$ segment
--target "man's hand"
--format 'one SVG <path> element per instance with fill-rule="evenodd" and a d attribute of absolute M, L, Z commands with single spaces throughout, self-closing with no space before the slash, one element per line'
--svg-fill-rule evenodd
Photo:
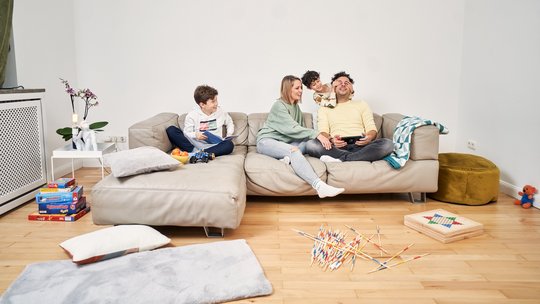
<path fill-rule="evenodd" d="M 346 142 L 342 140 L 340 135 L 335 135 L 331 140 L 331 141 L 336 148 L 341 148 L 346 146 L 347 144 Z"/>
<path fill-rule="evenodd" d="M 377 136 L 377 132 L 372 130 L 373 131 L 370 131 L 361 139 L 355 142 L 355 145 L 360 146 L 365 146 L 371 143 Z"/>
<path fill-rule="evenodd" d="M 355 142 L 355 145 L 360 146 L 364 146 L 369 144 L 373 140 L 368 136 L 366 136 L 360 139 Z"/>

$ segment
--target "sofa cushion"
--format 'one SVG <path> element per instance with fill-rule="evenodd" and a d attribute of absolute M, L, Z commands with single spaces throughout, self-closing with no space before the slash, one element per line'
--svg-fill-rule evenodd
<path fill-rule="evenodd" d="M 255 146 L 250 146 L 246 159 L 244 167 L 248 185 L 248 194 L 253 195 L 287 196 L 308 195 L 313 195 L 317 192 L 308 184 L 295 174 L 291 166 L 271 157 L 257 153 Z M 306 156 L 318 177 L 325 182 L 326 178 L 326 165 L 318 159 Z"/>
<path fill-rule="evenodd" d="M 166 133 L 166 129 L 170 126 L 174 125 L 178 127 L 178 114 L 172 113 L 160 113 L 150 118 L 132 125 L 128 130 L 129 138 L 129 148 L 131 149 L 143 146 L 151 146 L 156 147 L 161 150 L 167 152 L 172 149 L 172 145 Z"/>
<path fill-rule="evenodd" d="M 434 160 L 416 161 L 409 160 L 406 165 L 399 170 L 394 169 L 385 160 L 375 161 L 376 162 L 358 161 L 335 163 L 326 163 L 327 171 L 327 184 L 337 187 L 342 187 L 346 189 L 344 193 L 389 193 L 418 192 L 433 192 L 437 190 L 438 161 Z"/>
<path fill-rule="evenodd" d="M 178 167 L 180 163 L 169 155 L 155 147 L 146 146 L 112 153 L 104 155 L 104 163 L 111 168 L 112 175 L 116 177 L 124 177 L 138 174 L 164 170 L 174 169 Z"/>
<path fill-rule="evenodd" d="M 411 141 L 410 160 L 438 160 L 439 142 L 439 133 L 438 128 L 432 125 L 428 125 L 415 129 Z M 382 137 L 393 140 L 394 131 L 399 122 L 406 116 L 396 113 L 389 113 L 383 115 Z"/>
<path fill-rule="evenodd" d="M 246 184 L 243 166 L 247 148 L 243 146 L 236 146 L 232 154 L 221 156 L 207 163 L 187 164 L 174 171 L 162 171 L 138 175 L 120 179 L 109 175 L 95 185 L 92 190 L 92 217 L 95 224 L 133 224 L 187 226 L 202 226 L 226 228 L 236 228 L 240 223 L 244 212 L 246 197 Z"/>
<path fill-rule="evenodd" d="M 377 138 L 381 138 L 382 136 L 382 129 L 383 119 L 381 115 L 374 113 L 373 112 L 374 121 L 378 132 L 377 134 Z"/>

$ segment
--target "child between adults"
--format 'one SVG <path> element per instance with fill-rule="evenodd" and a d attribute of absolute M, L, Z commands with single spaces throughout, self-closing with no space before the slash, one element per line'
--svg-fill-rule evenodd
<path fill-rule="evenodd" d="M 197 107 L 186 115 L 183 132 L 179 127 L 171 126 L 165 129 L 171 143 L 179 148 L 183 151 L 192 152 L 196 152 L 193 150 L 203 150 L 216 156 L 226 155 L 232 153 L 234 146 L 231 140 L 224 140 L 216 144 L 212 144 L 207 141 L 208 137 L 203 133 L 207 131 L 221 139 L 222 133 L 222 127 L 226 125 L 227 137 L 232 135 L 234 131 L 234 124 L 229 114 L 221 109 L 218 105 L 218 91 L 214 88 L 207 85 L 201 85 L 196 88 L 194 92 L 194 97 Z"/>
<path fill-rule="evenodd" d="M 315 189 L 320 198 L 336 196 L 344 191 L 344 188 L 337 188 L 329 185 L 322 181 L 315 172 L 310 164 L 304 156 L 306 143 L 311 140 L 317 138 L 320 143 L 327 149 L 331 149 L 331 144 L 328 138 L 329 135 L 320 133 L 313 129 L 306 127 L 303 119 L 303 115 L 298 105 L 302 94 L 302 84 L 300 78 L 290 75 L 283 77 L 281 84 L 281 96 L 273 105 L 263 126 L 259 131 L 257 135 L 257 152 L 278 159 L 285 159 L 289 163 L 296 174 Z"/>
<path fill-rule="evenodd" d="M 302 83 L 309 89 L 314 91 L 313 98 L 316 103 L 320 106 L 324 107 L 333 108 L 336 106 L 336 98 L 334 88 L 329 83 L 325 84 L 322 84 L 319 73 L 315 71 L 308 70 L 302 77 Z"/>

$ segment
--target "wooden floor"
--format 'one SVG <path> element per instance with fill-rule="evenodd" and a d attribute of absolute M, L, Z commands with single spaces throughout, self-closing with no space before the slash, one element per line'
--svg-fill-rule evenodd
<path fill-rule="evenodd" d="M 478 303 L 540 303 L 540 210 L 534 208 L 527 210 L 513 204 L 513 199 L 501 193 L 498 202 L 483 206 L 465 206 L 442 203 L 430 200 L 425 204 L 410 204 L 403 195 L 359 195 L 320 200 L 314 197 L 292 198 L 269 197 L 263 198 L 249 197 L 241 226 L 235 230 L 227 230 L 224 240 L 245 239 L 254 251 L 274 289 L 272 296 L 236 301 L 240 303 Z M 91 213 L 72 223 L 27 221 L 27 215 L 36 210 L 35 204 L 30 202 L 0 217 L 0 293 L 4 292 L 28 263 L 68 258 L 58 244 L 68 238 L 102 228 L 92 223 Z M 371 262 L 358 260 L 353 271 L 346 265 L 335 271 L 324 271 L 317 266 L 310 267 L 310 252 L 313 242 L 296 234 L 294 228 L 313 234 L 323 222 L 335 229 L 347 230 L 347 224 L 368 235 L 376 232 L 376 225 L 380 226 L 383 246 L 393 254 L 411 243 L 415 244 L 403 256 L 410 256 L 426 253 L 430 255 L 387 270 L 366 274 L 376 266 Z M 403 215 L 440 208 L 483 223 L 486 231 L 480 236 L 448 244 L 443 244 L 403 226 Z M 224 239 L 206 238 L 203 229 L 182 227 L 155 227 L 170 238 L 174 246 L 220 241 Z M 84 168 L 76 172 L 78 183 L 84 185 L 87 195 L 100 177 L 100 169 Z M 375 256 L 378 251 L 371 249 Z"/>

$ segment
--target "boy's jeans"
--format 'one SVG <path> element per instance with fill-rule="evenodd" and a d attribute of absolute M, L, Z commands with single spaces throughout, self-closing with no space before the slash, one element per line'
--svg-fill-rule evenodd
<path fill-rule="evenodd" d="M 169 126 L 166 130 L 169 139 L 173 145 L 178 147 L 183 151 L 192 152 L 195 148 L 191 142 L 186 138 L 181 129 L 175 126 Z M 212 153 L 216 156 L 226 155 L 232 153 L 234 146 L 231 140 L 227 140 L 220 143 L 205 149 L 205 152 Z"/>

